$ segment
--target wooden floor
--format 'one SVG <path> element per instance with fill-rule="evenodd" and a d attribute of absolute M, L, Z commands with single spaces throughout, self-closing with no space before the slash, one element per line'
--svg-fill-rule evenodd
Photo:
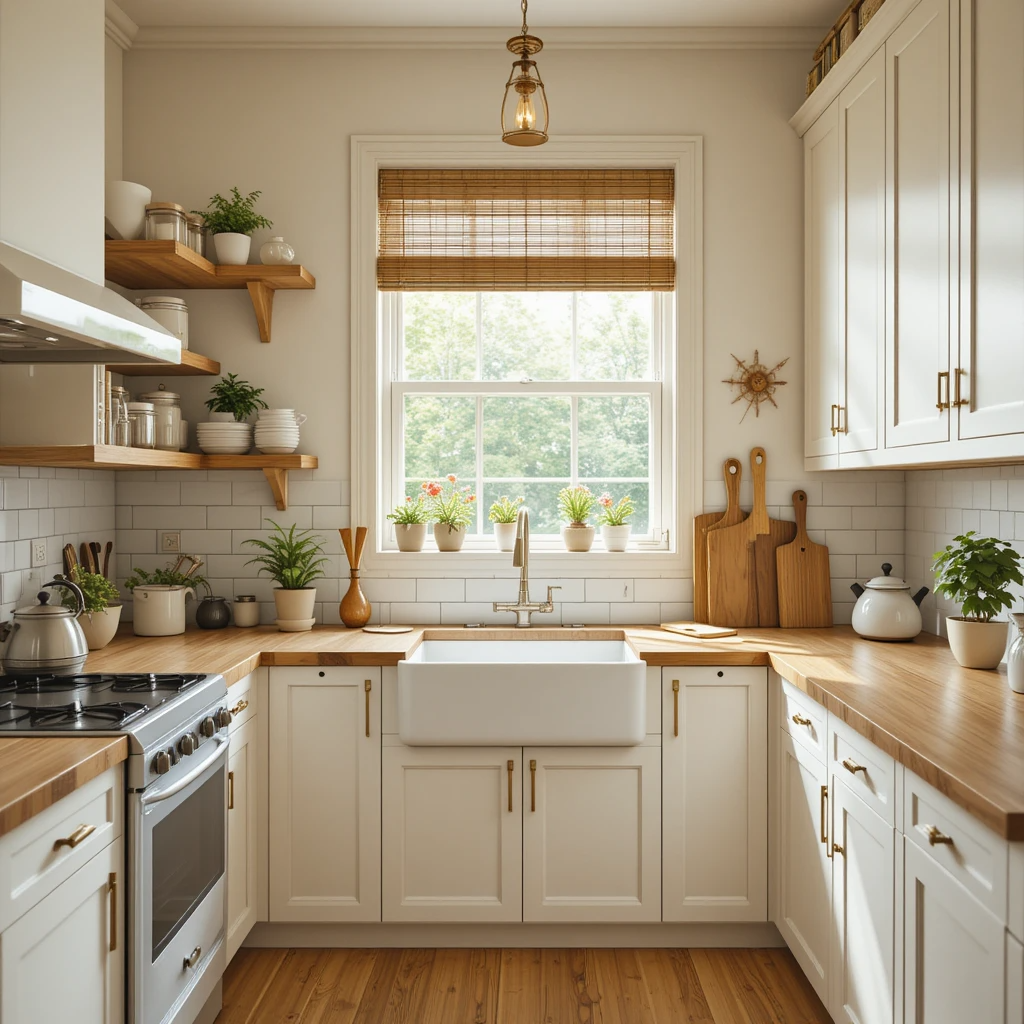
<path fill-rule="evenodd" d="M 224 977 L 224 1007 L 215 1024 L 493 1024 L 827 1024 L 831 1021 L 788 950 L 774 949 L 585 949 L 381 949 L 240 949 Z"/>

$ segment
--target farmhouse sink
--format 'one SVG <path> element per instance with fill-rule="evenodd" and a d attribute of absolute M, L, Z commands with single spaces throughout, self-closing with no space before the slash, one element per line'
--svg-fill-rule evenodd
<path fill-rule="evenodd" d="M 530 745 L 636 745 L 645 739 L 646 697 L 645 666 L 626 640 L 555 639 L 518 639 L 512 640 L 424 640 L 408 659 L 398 664 L 398 722 L 401 741 L 409 745 L 525 746 Z"/>

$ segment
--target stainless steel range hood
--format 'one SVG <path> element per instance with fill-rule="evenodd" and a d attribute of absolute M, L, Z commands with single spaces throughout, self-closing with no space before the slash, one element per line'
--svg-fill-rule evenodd
<path fill-rule="evenodd" d="M 0 363 L 134 363 L 179 364 L 181 360 L 180 341 L 118 293 L 8 245 L 0 244 Z"/>

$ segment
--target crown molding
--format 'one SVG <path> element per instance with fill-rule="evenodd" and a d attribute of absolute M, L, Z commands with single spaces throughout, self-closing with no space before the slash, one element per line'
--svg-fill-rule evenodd
<path fill-rule="evenodd" d="M 134 49 L 188 49 L 281 49 L 296 50 L 463 49 L 502 48 L 510 33 L 508 28 L 368 27 L 271 27 L 143 26 L 134 39 Z M 538 30 L 549 48 L 590 50 L 621 49 L 646 50 L 814 50 L 826 29 L 730 27 L 592 28 L 554 27 Z"/>
<path fill-rule="evenodd" d="M 123 50 L 130 50 L 139 31 L 139 27 L 124 12 L 113 0 L 105 0 L 105 34 Z"/>

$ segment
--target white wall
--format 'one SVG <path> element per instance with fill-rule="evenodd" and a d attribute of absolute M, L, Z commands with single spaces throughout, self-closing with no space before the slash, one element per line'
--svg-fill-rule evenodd
<path fill-rule="evenodd" d="M 105 180 L 122 180 L 123 98 L 122 82 L 123 78 L 123 49 L 108 35 L 105 39 L 105 85 L 104 89 L 105 145 Z"/>

